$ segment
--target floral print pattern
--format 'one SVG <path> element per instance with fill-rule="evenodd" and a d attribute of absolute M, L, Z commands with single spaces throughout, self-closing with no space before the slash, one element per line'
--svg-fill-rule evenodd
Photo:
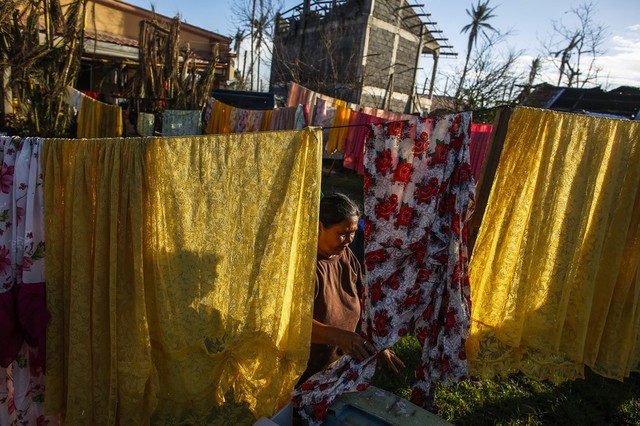
<path fill-rule="evenodd" d="M 58 417 L 45 415 L 44 390 L 44 360 L 40 358 L 39 351 L 24 343 L 9 368 L 0 368 L 0 425 L 15 426 L 33 426 L 56 425 L 60 423 Z"/>
<path fill-rule="evenodd" d="M 44 276 L 44 257 L 45 253 L 42 173 L 40 155 L 43 140 L 39 138 L 20 138 L 0 137 L 1 180 L 0 195 L 0 343 L 0 425 L 24 425 L 47 424 L 54 419 L 44 416 L 44 405 L 45 329 L 49 316 L 45 303 Z"/>
<path fill-rule="evenodd" d="M 412 402 L 431 410 L 436 382 L 451 384 L 467 377 L 465 343 L 470 324 L 470 299 L 465 222 L 473 206 L 474 184 L 470 166 L 469 149 L 471 113 L 448 116 L 372 125 L 372 130 L 365 144 L 364 177 L 365 207 L 365 255 L 366 275 L 363 299 L 362 332 L 380 351 L 391 346 L 409 331 L 415 332 L 423 348 L 423 352 L 411 398 Z M 378 354 L 359 363 L 346 355 L 324 370 L 313 376 L 292 394 L 303 420 L 311 424 L 319 424 L 326 415 L 327 408 L 342 392 L 366 390 L 374 373 Z"/>

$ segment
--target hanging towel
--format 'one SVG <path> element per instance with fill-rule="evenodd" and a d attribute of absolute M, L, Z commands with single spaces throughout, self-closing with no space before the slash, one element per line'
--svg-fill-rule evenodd
<path fill-rule="evenodd" d="M 343 167 L 354 170 L 360 175 L 364 175 L 364 144 L 371 130 L 370 126 L 366 126 L 366 124 L 381 123 L 385 120 L 364 113 L 353 111 L 350 118 L 350 123 L 353 127 L 349 127 L 343 148 L 344 154 Z"/>
<path fill-rule="evenodd" d="M 154 126 L 155 118 L 153 114 L 145 113 L 138 113 L 137 119 L 136 130 L 138 135 L 146 137 L 153 136 L 154 132 Z"/>
<path fill-rule="evenodd" d="M 162 133 L 164 137 L 177 136 L 182 136 L 197 135 L 201 134 L 201 111 L 197 110 L 165 110 L 163 114 L 163 122 Z"/>
<path fill-rule="evenodd" d="M 472 172 L 476 181 L 479 179 L 486 152 L 493 127 L 492 125 L 484 124 L 479 124 L 473 123 L 471 130 L 471 140 L 470 151 Z"/>
<path fill-rule="evenodd" d="M 118 137 L 122 135 L 123 129 L 123 123 L 121 107 L 104 103 L 83 94 L 81 101 L 78 117 L 77 138 L 101 138 Z"/>
<path fill-rule="evenodd" d="M 345 106 L 338 106 L 335 115 L 332 125 L 333 128 L 330 131 L 329 138 L 327 142 L 327 147 L 326 149 L 327 153 L 332 154 L 337 151 L 342 151 L 342 147 L 348 131 L 348 126 L 350 118 L 351 110 Z"/>
<path fill-rule="evenodd" d="M 290 130 L 294 129 L 295 122 L 295 118 L 297 107 L 286 107 L 282 108 L 276 108 L 274 109 L 271 117 L 270 130 L 274 131 L 281 130 Z"/>
<path fill-rule="evenodd" d="M 83 93 L 73 87 L 67 86 L 65 89 L 65 100 L 68 105 L 71 106 L 76 115 L 80 110 L 82 97 L 85 96 Z"/>
<path fill-rule="evenodd" d="M 308 124 L 307 117 L 307 113 L 305 113 L 306 104 L 305 106 L 301 104 L 296 107 L 295 115 L 294 120 L 294 129 L 296 130 L 300 130 L 307 126 Z"/>
<path fill-rule="evenodd" d="M 243 109 L 236 109 L 236 133 L 245 133 L 249 131 L 250 123 L 252 112 L 251 110 Z"/>

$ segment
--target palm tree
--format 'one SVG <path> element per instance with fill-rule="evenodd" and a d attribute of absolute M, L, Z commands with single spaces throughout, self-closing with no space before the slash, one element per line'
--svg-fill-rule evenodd
<path fill-rule="evenodd" d="M 234 45 L 234 51 L 238 59 L 237 70 L 239 70 L 241 54 L 240 56 L 240 50 L 242 42 L 246 39 L 247 35 L 244 29 L 237 28 L 234 37 L 233 35 Z M 245 71 L 243 66 L 241 77 L 244 82 L 245 75 L 244 72 Z M 245 53 L 245 65 L 246 63 L 246 51 Z"/>
<path fill-rule="evenodd" d="M 535 80 L 540 71 L 542 64 L 542 59 L 538 56 L 532 60 L 530 67 L 529 78 L 528 77 L 527 87 L 531 88 L 532 87 Z"/>
<path fill-rule="evenodd" d="M 472 5 L 471 12 L 467 9 L 466 12 L 472 18 L 472 22 L 466 25 L 462 28 L 461 33 L 469 32 L 469 36 L 468 41 L 466 57 L 462 75 L 456 92 L 456 100 L 460 97 L 461 92 L 468 69 L 469 62 L 472 49 L 475 44 L 480 33 L 486 30 L 498 31 L 486 21 L 496 16 L 492 14 L 496 7 L 489 7 L 489 0 L 482 2 L 479 0 L 476 6 Z"/>
<path fill-rule="evenodd" d="M 235 35 L 233 36 L 234 44 L 234 50 L 237 55 L 239 55 L 240 48 L 242 43 L 246 37 L 246 32 L 242 29 L 237 27 Z"/>

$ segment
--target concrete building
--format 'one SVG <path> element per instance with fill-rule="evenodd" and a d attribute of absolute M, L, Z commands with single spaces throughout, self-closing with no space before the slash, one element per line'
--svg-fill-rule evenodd
<path fill-rule="evenodd" d="M 437 61 L 441 55 L 455 55 L 434 22 L 430 21 L 430 16 L 422 11 L 422 6 L 402 0 L 341 0 L 325 1 L 305 0 L 304 2 L 278 16 L 276 23 L 270 86 L 272 91 L 281 95 L 286 94 L 286 84 L 291 80 L 318 92 L 355 103 L 402 112 L 421 112 L 416 93 L 416 79 L 421 54 L 429 54 L 434 58 L 433 77 L 437 69 Z"/>

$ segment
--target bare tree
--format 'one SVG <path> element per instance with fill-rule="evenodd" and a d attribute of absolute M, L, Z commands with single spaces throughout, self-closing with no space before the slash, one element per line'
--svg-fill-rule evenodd
<path fill-rule="evenodd" d="M 231 9 L 238 27 L 238 31 L 246 31 L 250 39 L 250 61 L 248 71 L 247 70 L 250 90 L 256 88 L 260 89 L 260 69 L 266 52 L 267 57 L 269 53 L 269 46 L 273 40 L 274 20 L 278 12 L 282 7 L 282 0 L 242 0 L 234 3 Z M 248 79 L 243 74 L 243 81 Z M 254 70 L 257 77 L 254 74 Z"/>
<path fill-rule="evenodd" d="M 572 25 L 558 20 L 552 21 L 553 33 L 543 44 L 544 52 L 559 71 L 557 85 L 561 85 L 563 80 L 568 87 L 583 87 L 588 84 L 596 84 L 600 70 L 596 63 L 598 57 L 604 54 L 602 46 L 607 35 L 607 31 L 605 26 L 595 21 L 595 16 L 597 12 L 595 4 L 591 2 L 582 4 L 566 12 L 578 22 Z"/>
<path fill-rule="evenodd" d="M 25 134 L 29 133 L 41 136 L 63 136 L 68 129 L 70 115 L 64 102 L 65 87 L 74 84 L 79 68 L 83 46 L 87 0 L 79 0 L 71 1 L 64 12 L 60 0 L 3 0 L 0 4 L 0 76 L 10 75 L 6 84 L 9 91 L 17 98 L 18 108 L 14 113 L 17 127 Z"/>
<path fill-rule="evenodd" d="M 510 33 L 500 33 L 496 32 L 487 37 L 478 47 L 469 62 L 467 76 L 460 90 L 460 95 L 455 104 L 455 109 L 471 109 L 486 108 L 513 101 L 515 97 L 516 87 L 525 80 L 524 73 L 518 70 L 517 63 L 522 53 L 509 47 L 502 48 Z"/>
<path fill-rule="evenodd" d="M 196 55 L 189 46 L 181 47 L 179 42 L 180 26 L 180 20 L 177 15 L 168 27 L 161 25 L 154 14 L 153 19 L 141 21 L 139 55 L 140 68 L 132 82 L 132 90 L 136 96 L 158 100 L 157 106 L 160 99 L 170 98 L 174 100 L 173 107 L 177 109 L 188 109 L 192 110 L 202 108 L 213 86 L 215 78 L 215 70 L 219 57 L 219 45 L 214 45 L 211 54 L 212 58 L 204 69 L 198 69 Z"/>

